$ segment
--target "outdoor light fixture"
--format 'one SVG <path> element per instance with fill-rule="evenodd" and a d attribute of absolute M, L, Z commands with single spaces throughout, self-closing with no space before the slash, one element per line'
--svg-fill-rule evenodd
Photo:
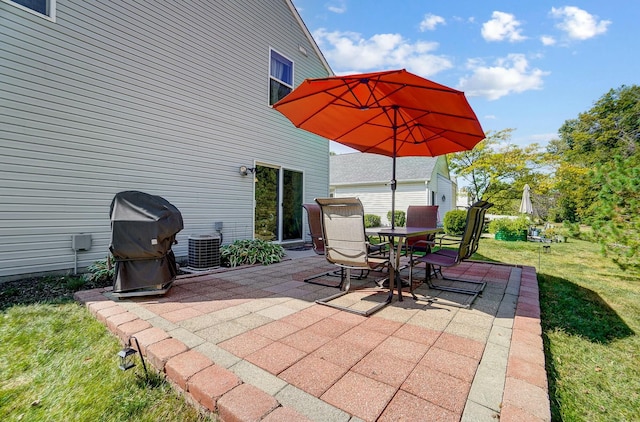
<path fill-rule="evenodd" d="M 121 350 L 118 354 L 119 360 L 119 368 L 124 371 L 132 368 L 135 366 L 134 357 L 137 352 L 136 350 L 128 346 Z"/>
<path fill-rule="evenodd" d="M 255 173 L 256 169 L 255 167 L 251 168 L 251 167 L 244 166 L 240 166 L 239 169 L 240 174 L 244 176 L 248 175 L 249 171 L 251 173 Z"/>
<path fill-rule="evenodd" d="M 137 338 L 131 336 L 127 342 L 126 346 L 119 352 L 118 351 L 119 368 L 124 371 L 131 369 L 135 366 L 135 355 L 139 352 L 140 348 Z M 147 370 L 145 362 L 142 353 L 140 353 L 142 363 L 145 373 L 145 378 L 147 375 Z M 131 347 L 131 339 L 135 339 L 137 350 Z"/>

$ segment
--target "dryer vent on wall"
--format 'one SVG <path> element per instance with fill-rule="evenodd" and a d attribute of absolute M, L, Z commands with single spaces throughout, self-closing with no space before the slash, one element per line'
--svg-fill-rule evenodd
<path fill-rule="evenodd" d="M 219 235 L 194 235 L 189 237 L 188 252 L 188 266 L 194 269 L 206 269 L 218 267 L 220 266 L 220 247 L 221 241 Z"/>

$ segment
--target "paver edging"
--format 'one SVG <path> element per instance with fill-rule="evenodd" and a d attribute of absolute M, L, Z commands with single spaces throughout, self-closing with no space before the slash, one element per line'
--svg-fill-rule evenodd
<path fill-rule="evenodd" d="M 217 412 L 220 420 L 225 421 L 224 417 L 219 413 L 218 401 L 228 395 L 230 402 L 233 398 L 232 392 L 240 387 L 244 389 L 250 388 L 262 393 L 261 397 L 265 402 L 262 407 L 266 411 L 260 418 L 264 418 L 276 410 L 281 409 L 282 414 L 290 415 L 299 413 L 292 408 L 283 405 L 272 396 L 253 386 L 243 383 L 232 371 L 218 366 L 210 359 L 185 345 L 165 332 L 166 338 L 146 345 L 138 352 L 159 372 L 165 374 L 170 385 L 190 404 L 202 413 Z M 189 390 L 189 381 L 194 379 L 198 374 L 215 366 L 218 371 L 228 372 L 228 377 L 235 377 L 239 382 L 215 400 L 199 400 Z M 209 361 L 205 366 L 203 359 L 200 363 L 203 367 L 191 374 L 185 380 L 174 379 L 178 373 L 170 369 L 168 373 L 166 364 L 175 358 L 190 353 L 196 354 Z M 138 334 L 157 328 L 151 326 L 148 322 L 138 318 L 127 322 L 118 326 L 106 324 L 108 318 L 103 318 L 103 322 L 106 328 L 119 338 L 124 343 Z M 127 312 L 118 304 L 108 299 L 104 300 L 98 300 L 95 294 L 87 295 L 79 294 L 74 295 L 74 299 L 86 306 L 92 315 L 98 319 L 99 310 L 117 306 Z M 185 351 L 171 357 L 158 369 L 157 365 L 157 358 L 154 359 L 153 348 L 161 346 L 164 341 L 174 341 L 183 345 Z M 243 420 L 237 413 L 246 409 L 226 406 L 223 413 L 232 421 Z M 191 384 L 191 388 L 201 395 L 206 389 Z M 307 420 L 304 416 L 300 415 L 300 421 Z M 127 325 L 127 329 L 121 329 L 123 325 Z"/>
<path fill-rule="evenodd" d="M 516 352 L 523 347 L 532 347 L 532 342 L 528 342 L 526 336 L 516 336 L 512 339 L 507 366 L 507 373 L 503 395 L 503 401 L 500 416 L 501 422 L 518 422 L 523 420 L 551 422 L 550 402 L 548 392 L 548 382 L 544 365 L 544 354 L 542 336 L 538 282 L 534 267 L 522 266 L 523 271 L 521 277 L 525 298 L 518 299 L 514 321 L 514 331 L 521 330 L 531 336 L 535 336 L 540 338 L 536 343 L 542 354 L 542 362 L 527 362 L 527 364 L 536 366 L 537 371 L 542 370 L 545 375 L 544 379 L 523 375 L 518 375 L 518 369 L 526 368 Z M 532 393 L 523 399 L 521 394 L 523 389 Z"/>

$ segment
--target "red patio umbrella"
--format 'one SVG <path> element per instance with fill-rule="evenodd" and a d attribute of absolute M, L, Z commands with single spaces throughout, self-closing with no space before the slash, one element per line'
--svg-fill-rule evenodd
<path fill-rule="evenodd" d="M 385 155 L 393 158 L 391 185 L 392 193 L 392 215 L 395 216 L 396 156 L 436 156 L 471 149 L 485 137 L 479 121 L 462 92 L 420 77 L 403 69 L 388 71 L 311 79 L 307 79 L 273 107 L 289 119 L 295 126 L 360 151 Z M 392 229 L 396 219 L 392 218 Z"/>

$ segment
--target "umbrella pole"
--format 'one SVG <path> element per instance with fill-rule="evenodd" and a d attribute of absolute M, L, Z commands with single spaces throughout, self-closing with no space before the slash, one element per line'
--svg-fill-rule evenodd
<path fill-rule="evenodd" d="M 397 107 L 393 107 L 394 112 L 393 119 L 393 137 L 392 176 L 391 184 L 392 196 L 391 229 L 394 230 L 395 228 L 395 202 L 396 180 L 396 167 L 397 127 Z"/>

